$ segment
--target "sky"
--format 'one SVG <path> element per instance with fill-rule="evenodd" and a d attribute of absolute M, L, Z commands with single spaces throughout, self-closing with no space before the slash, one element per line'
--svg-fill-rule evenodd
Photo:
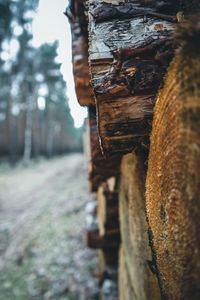
<path fill-rule="evenodd" d="M 61 70 L 64 78 L 67 83 L 67 94 L 69 98 L 69 104 L 76 128 L 82 126 L 83 121 L 87 114 L 86 109 L 81 107 L 80 106 L 76 98 L 72 70 L 72 66 L 71 59 L 72 61 L 71 46 L 71 38 L 70 25 L 66 17 L 63 13 L 65 11 L 68 1 L 66 0 L 39 0 L 39 5 L 34 18 L 33 25 L 33 43 L 35 47 L 39 47 L 42 43 L 51 43 L 57 40 L 59 41 L 58 56 L 58 62 L 62 63 Z"/>

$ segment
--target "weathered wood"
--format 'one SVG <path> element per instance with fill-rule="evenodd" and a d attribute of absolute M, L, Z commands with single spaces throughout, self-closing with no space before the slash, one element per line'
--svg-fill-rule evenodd
<path fill-rule="evenodd" d="M 96 111 L 95 107 L 91 106 L 88 110 L 89 125 L 90 145 L 90 151 L 89 174 L 89 182 L 90 180 L 91 191 L 97 191 L 100 184 L 108 179 L 108 178 L 113 177 L 117 178 L 119 176 L 121 156 L 119 155 L 113 155 L 109 157 L 106 157 L 102 154 L 98 133 L 96 115 Z"/>
<path fill-rule="evenodd" d="M 111 278 L 116 281 L 117 281 L 118 276 L 118 250 L 116 249 L 117 251 L 113 251 L 113 249 L 109 250 L 105 249 L 103 250 L 99 250 L 99 259 L 101 275 L 101 284 L 107 278 Z"/>
<path fill-rule="evenodd" d="M 101 288 L 101 294 L 100 299 L 103 300 L 117 300 L 118 298 L 118 289 L 117 285 L 118 281 L 118 251 L 116 248 L 116 251 L 110 250 L 112 251 L 104 250 L 100 250 L 99 253 L 99 265 L 100 269 L 99 280 L 99 284 Z"/>
<path fill-rule="evenodd" d="M 102 149 L 107 154 L 118 152 L 124 153 L 132 151 L 139 144 L 144 144 L 148 147 L 148 138 L 151 127 L 153 109 L 158 88 L 162 86 L 164 75 L 174 52 L 175 47 L 173 41 L 170 36 L 174 26 L 172 22 L 167 21 L 157 15 L 151 15 L 143 13 L 147 10 L 152 10 L 156 14 L 158 11 L 147 5 L 140 6 L 136 3 L 124 3 L 116 5 L 103 3 L 103 1 L 95 1 L 89 0 L 89 56 L 91 71 L 93 89 L 95 94 L 98 118 L 98 126 Z M 123 18 L 117 14 L 113 13 L 113 11 L 123 13 Z M 136 15 L 133 13 L 134 9 L 141 12 Z M 124 14 L 128 11 L 130 13 L 126 19 Z M 105 10 L 105 16 L 102 15 Z"/>
<path fill-rule="evenodd" d="M 103 235 L 100 235 L 98 230 L 94 231 L 88 231 L 87 234 L 87 246 L 93 249 L 102 249 L 106 250 L 106 249 L 111 252 L 114 250 L 112 249 L 118 249 L 120 242 L 120 234 L 118 229 L 115 230 L 111 231 L 110 231 L 102 236 Z"/>
<path fill-rule="evenodd" d="M 123 246 L 121 246 L 119 254 L 119 299 L 122 300 L 131 300 L 136 299 L 134 291 L 132 288 L 131 280 L 129 275 L 128 272 L 127 264 L 124 251 Z"/>
<path fill-rule="evenodd" d="M 116 229 L 120 230 L 119 229 L 119 217 L 118 196 L 118 191 L 117 187 L 116 178 L 115 177 L 111 177 L 105 182 L 101 184 L 98 190 L 97 197 L 98 207 L 97 211 L 99 224 L 99 231 L 102 236 L 111 230 Z"/>
<path fill-rule="evenodd" d="M 151 249 L 149 245 L 148 232 L 148 226 L 145 211 L 145 180 L 146 168 L 144 165 L 144 155 L 128 154 L 124 156 L 122 161 L 120 199 L 119 197 L 120 209 L 120 219 L 121 235 L 124 257 L 120 258 L 125 261 L 123 268 L 127 269 L 118 272 L 125 272 L 128 282 L 125 284 L 129 284 L 128 290 L 131 295 L 127 296 L 127 299 L 144 300 L 160 300 L 160 289 L 159 289 L 157 277 L 153 270 L 154 262 L 152 258 Z M 126 299 L 125 296 L 119 299 Z M 119 292 L 123 295 L 123 290 Z"/>
<path fill-rule="evenodd" d="M 99 188 L 97 195 L 97 211 L 98 219 L 99 233 L 101 237 L 105 237 L 113 232 L 118 232 L 118 236 L 115 236 L 116 241 L 118 242 L 115 247 L 110 247 L 110 245 L 101 251 L 101 260 L 102 286 L 102 299 L 115 299 L 115 295 L 117 298 L 117 293 L 118 255 L 120 243 L 119 215 L 118 198 L 118 180 L 114 177 L 110 177 L 107 181 L 102 183 Z"/>
<path fill-rule="evenodd" d="M 164 299 L 177 300 L 200 299 L 200 236 L 199 232 L 200 224 L 200 175 L 199 171 L 200 165 L 200 56 L 199 52 L 200 30 L 200 17 L 194 18 L 191 24 L 183 23 L 183 29 L 178 33 L 178 37 L 182 36 L 183 40 L 183 46 L 177 54 L 170 67 L 166 80 L 164 88 L 160 94 L 155 109 L 155 115 L 152 132 L 147 181 L 147 213 L 152 235 L 152 244 L 156 259 L 160 282 Z"/>
<path fill-rule="evenodd" d="M 66 11 L 66 15 L 70 21 L 71 25 L 72 39 L 72 56 L 73 70 L 75 85 L 76 94 L 80 105 L 83 106 L 94 105 L 95 103 L 92 87 L 90 81 L 91 79 L 89 70 L 88 55 L 88 40 L 87 23 L 88 23 L 86 15 L 85 0 L 72 0 L 69 6 Z"/>

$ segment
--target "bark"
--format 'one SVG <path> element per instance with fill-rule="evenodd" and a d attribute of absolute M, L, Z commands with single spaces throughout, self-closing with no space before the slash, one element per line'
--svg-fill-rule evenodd
<path fill-rule="evenodd" d="M 148 139 L 151 128 L 153 110 L 158 89 L 162 86 L 165 73 L 168 66 L 174 54 L 174 50 L 176 46 L 171 38 L 171 34 L 174 26 L 175 14 L 171 16 L 168 12 L 170 11 L 163 7 L 159 9 L 155 4 L 150 5 L 134 3 L 125 3 L 114 5 L 111 0 L 109 4 L 102 3 L 101 1 L 95 2 L 91 0 L 89 7 L 89 55 L 93 88 L 95 93 L 98 119 L 98 127 L 101 143 L 103 150 L 106 154 L 117 153 L 126 153 L 131 151 L 139 145 L 143 144 L 148 148 Z"/>
<path fill-rule="evenodd" d="M 39 157 L 40 155 L 41 136 L 40 120 L 39 111 L 37 103 L 35 104 L 35 108 L 33 112 L 33 152 L 35 157 Z"/>
<path fill-rule="evenodd" d="M 10 162 L 15 164 L 17 156 L 19 154 L 17 150 L 17 134 L 16 129 L 15 118 L 12 114 L 12 107 L 13 103 L 12 99 L 10 95 L 8 95 L 7 102 L 7 111 L 6 115 L 7 133 L 7 149 L 9 156 Z"/>
<path fill-rule="evenodd" d="M 50 158 L 53 154 L 53 148 L 54 130 L 54 126 L 52 114 L 53 113 L 52 108 L 52 104 L 50 101 L 50 99 L 49 98 L 46 102 L 46 107 L 45 111 L 46 115 L 45 135 L 45 142 L 46 140 L 45 150 L 47 157 Z"/>
<path fill-rule="evenodd" d="M 171 65 L 164 87 L 159 96 L 155 109 L 155 118 L 153 124 L 148 170 L 147 183 L 147 211 L 149 223 L 151 230 L 151 241 L 157 263 L 157 268 L 159 275 L 163 295 L 163 299 L 180 300 L 193 299 L 195 300 L 200 299 L 200 287 L 199 283 L 200 273 L 200 237 L 199 233 L 200 221 L 200 196 L 199 192 L 200 182 L 199 167 L 200 169 L 200 121 L 200 104 L 199 100 L 200 96 L 200 74 L 199 51 L 200 26 L 199 19 L 193 19 L 193 23 L 188 25 L 185 22 L 184 27 L 177 36 L 183 38 L 183 47 L 177 54 Z"/>
<path fill-rule="evenodd" d="M 114 155 L 109 157 L 105 157 L 102 153 L 101 149 L 100 144 L 98 133 L 96 117 L 96 111 L 95 107 L 90 107 L 88 111 L 89 117 L 89 142 L 90 146 L 89 163 L 89 182 L 90 180 L 91 191 L 97 191 L 100 184 L 105 181 L 109 178 L 114 176 L 115 177 L 119 177 L 121 156 L 119 155 Z"/>
<path fill-rule="evenodd" d="M 24 145 L 24 152 L 23 159 L 25 163 L 29 162 L 31 158 L 32 146 L 32 104 L 32 98 L 31 96 L 27 96 L 26 105 L 26 119 L 25 128 Z"/>
<path fill-rule="evenodd" d="M 90 81 L 90 76 L 88 58 L 88 47 L 87 26 L 87 22 L 86 14 L 85 1 L 83 0 L 80 1 L 76 0 L 71 2 L 65 13 L 71 23 L 72 41 L 72 56 L 73 70 L 75 85 L 76 94 L 80 105 L 83 106 L 94 105 L 95 103 L 92 88 Z"/>

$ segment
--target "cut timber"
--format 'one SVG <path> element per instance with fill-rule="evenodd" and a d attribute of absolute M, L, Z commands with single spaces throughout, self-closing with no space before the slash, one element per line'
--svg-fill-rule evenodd
<path fill-rule="evenodd" d="M 113 248 L 109 249 L 99 250 L 99 262 L 100 272 L 99 283 L 102 288 L 101 291 L 102 291 L 100 299 L 103 300 L 118 300 L 118 286 L 117 288 L 118 280 L 118 254 L 119 250 L 118 248 L 112 249 Z"/>
<path fill-rule="evenodd" d="M 89 71 L 88 56 L 88 47 L 87 24 L 86 11 L 85 4 L 85 0 L 72 0 L 70 5 L 67 9 L 65 14 L 66 14 L 71 24 L 72 40 L 72 56 L 73 70 L 75 85 L 76 94 L 80 105 L 83 106 L 94 105 L 95 101 L 90 81 L 91 80 Z"/>
<path fill-rule="evenodd" d="M 95 104 L 95 101 L 90 81 L 89 67 L 88 62 L 87 42 L 86 38 L 80 35 L 79 28 L 77 25 L 73 25 L 72 36 L 73 41 L 72 42 L 73 47 L 72 48 L 72 53 L 73 71 L 75 84 L 75 88 L 78 101 L 81 106 L 86 106 L 90 105 Z"/>
<path fill-rule="evenodd" d="M 99 142 L 99 138 L 98 133 L 96 117 L 96 111 L 95 107 L 91 106 L 88 110 L 89 119 L 90 149 L 89 174 L 89 178 L 91 189 L 93 192 L 97 191 L 100 184 L 108 179 L 108 178 L 113 177 L 117 178 L 119 176 L 121 156 L 119 155 L 113 155 L 109 157 L 105 157 L 102 153 Z"/>
<path fill-rule="evenodd" d="M 139 144 L 143 144 L 148 147 L 148 140 L 156 96 L 158 89 L 162 84 L 164 75 L 169 64 L 173 56 L 175 46 L 170 36 L 174 26 L 175 15 L 170 15 L 159 9 L 154 5 L 148 6 L 149 1 L 143 1 L 141 6 L 137 3 L 126 3 L 122 1 L 118 4 L 114 1 L 109 1 L 109 4 L 102 1 L 97 1 L 89 0 L 89 56 L 92 80 L 92 85 L 95 93 L 98 119 L 98 128 L 101 141 L 101 145 L 105 154 L 120 152 L 124 153 L 132 151 Z M 162 1 L 157 1 L 161 4 Z"/>
<path fill-rule="evenodd" d="M 191 24 L 184 23 L 183 28 L 179 34 L 183 39 L 183 46 L 177 54 L 170 67 L 164 88 L 161 92 L 156 104 L 151 141 L 147 181 L 147 211 L 149 223 L 152 234 L 152 242 L 157 264 L 163 296 L 163 299 L 178 300 L 200 300 L 200 236 L 199 232 L 200 224 L 200 114 L 200 55 L 199 51 L 200 31 L 200 19 L 198 14 Z"/>
<path fill-rule="evenodd" d="M 123 246 L 121 246 L 119 254 L 119 299 L 122 300 L 133 300 L 137 299 L 135 295 L 134 291 L 132 288 L 131 280 L 127 270 L 128 270 L 127 265 L 126 258 L 125 260 L 125 255 L 124 251 Z"/>
<path fill-rule="evenodd" d="M 98 190 L 97 196 L 98 206 L 97 204 L 97 209 L 99 228 L 100 235 L 104 236 L 103 235 L 111 230 L 116 229 L 120 230 L 119 229 L 119 219 L 118 194 L 118 190 L 116 184 L 116 178 L 112 177 L 105 182 L 101 184 Z"/>
<path fill-rule="evenodd" d="M 102 236 L 100 235 L 98 230 L 94 231 L 88 231 L 87 236 L 87 246 L 93 249 L 102 249 L 110 251 L 111 251 L 112 254 L 113 249 L 118 249 L 120 242 L 120 237 L 119 230 L 116 230 L 110 231 Z"/>
<path fill-rule="evenodd" d="M 160 289 L 159 289 L 157 277 L 154 270 L 154 263 L 152 259 L 151 249 L 149 245 L 148 232 L 148 226 L 145 211 L 145 179 L 146 169 L 144 166 L 144 155 L 128 154 L 122 158 L 121 177 L 121 188 L 119 201 L 120 205 L 120 219 L 121 235 L 124 257 L 120 259 L 125 260 L 123 268 L 127 268 L 118 273 L 125 272 L 130 285 L 129 289 L 131 294 L 130 299 L 141 300 L 160 300 Z M 124 296 L 122 299 L 126 299 Z"/>
<path fill-rule="evenodd" d="M 109 278 L 115 281 L 116 283 L 118 276 L 118 250 L 113 252 L 111 248 L 111 251 L 107 250 L 99 250 L 99 267 L 101 276 L 100 281 L 100 285 L 102 285 L 103 281 L 108 278 Z"/>
<path fill-rule="evenodd" d="M 102 299 L 115 299 L 114 297 L 109 298 L 108 295 L 113 296 L 116 294 L 117 289 L 117 285 L 118 259 L 118 255 L 120 243 L 119 217 L 118 196 L 118 180 L 114 177 L 110 177 L 107 181 L 102 183 L 98 189 L 97 198 L 97 213 L 98 217 L 99 233 L 102 238 L 113 232 L 118 233 L 118 236 L 116 236 L 118 243 L 115 248 L 111 247 L 105 248 L 101 252 L 101 266 L 103 267 L 104 281 L 102 288 Z M 109 292 L 111 288 L 111 293 Z"/>

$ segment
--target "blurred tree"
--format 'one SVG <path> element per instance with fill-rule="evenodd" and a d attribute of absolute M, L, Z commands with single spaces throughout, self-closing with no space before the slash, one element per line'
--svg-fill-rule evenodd
<path fill-rule="evenodd" d="M 25 162 L 30 160 L 31 156 L 46 155 L 50 157 L 53 155 L 80 148 L 80 140 L 79 131 L 75 130 L 73 120 L 71 116 L 66 95 L 66 85 L 60 72 L 60 64 L 56 62 L 58 43 L 46 44 L 37 49 L 32 46 L 32 34 L 31 25 L 34 14 L 34 10 L 37 6 L 38 0 L 11 0 L 13 1 L 0 0 L 0 18 L 0 78 L 2 87 L 0 91 L 0 128 L 1 132 L 0 141 L 0 154 L 9 155 L 12 162 L 19 156 L 23 156 Z"/>

